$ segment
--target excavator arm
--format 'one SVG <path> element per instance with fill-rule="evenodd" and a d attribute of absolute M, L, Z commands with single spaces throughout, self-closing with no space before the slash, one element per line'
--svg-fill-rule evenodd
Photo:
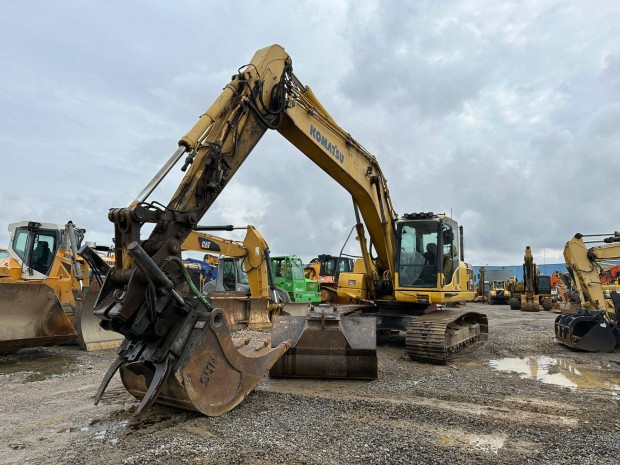
<path fill-rule="evenodd" d="M 565 345 L 577 349 L 596 352 L 603 351 L 611 351 L 620 344 L 620 329 L 618 325 L 618 317 L 620 305 L 620 297 L 617 292 L 612 292 L 611 299 L 605 297 L 603 286 L 600 280 L 601 267 L 599 262 L 603 260 L 620 259 L 620 232 L 616 232 L 614 236 L 605 239 L 606 244 L 587 249 L 583 239 L 585 235 L 577 234 L 565 244 L 564 253 L 566 265 L 573 279 L 580 298 L 581 307 L 578 313 L 561 314 L 556 320 L 555 324 L 556 338 Z"/>

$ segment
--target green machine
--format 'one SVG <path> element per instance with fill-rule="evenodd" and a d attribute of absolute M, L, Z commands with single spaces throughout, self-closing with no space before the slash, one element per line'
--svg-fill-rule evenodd
<path fill-rule="evenodd" d="M 271 258 L 271 265 L 274 277 L 275 285 L 287 291 L 290 297 L 292 302 L 303 302 L 320 303 L 321 299 L 317 281 L 305 278 L 304 273 L 304 266 L 301 259 L 296 256 L 276 256 Z"/>

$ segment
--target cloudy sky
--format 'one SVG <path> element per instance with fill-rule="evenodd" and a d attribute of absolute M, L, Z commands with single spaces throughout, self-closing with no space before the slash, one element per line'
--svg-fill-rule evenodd
<path fill-rule="evenodd" d="M 304 84 L 309 85 L 338 123 L 378 157 L 398 213 L 417 211 L 450 212 L 465 227 L 466 259 L 475 264 L 520 264 L 525 245 L 531 245 L 537 262 L 561 262 L 562 245 L 575 233 L 606 233 L 618 228 L 617 178 L 620 166 L 620 4 L 615 0 L 587 1 L 300 1 L 65 1 L 6 0 L 0 16 L 0 205 L 0 247 L 8 242 L 7 223 L 24 220 L 64 223 L 70 219 L 87 230 L 87 239 L 109 244 L 114 231 L 106 216 L 109 208 L 127 206 L 177 147 L 175 142 L 190 128 L 240 66 L 248 62 L 256 50 L 276 42 L 284 46 L 293 59 L 294 72 Z M 276 132 L 268 132 L 200 224 L 253 224 L 263 232 L 275 254 L 298 254 L 307 260 L 319 253 L 338 253 L 354 222 L 350 196 Z M 181 176 L 178 168 L 150 198 L 166 204 Z"/>

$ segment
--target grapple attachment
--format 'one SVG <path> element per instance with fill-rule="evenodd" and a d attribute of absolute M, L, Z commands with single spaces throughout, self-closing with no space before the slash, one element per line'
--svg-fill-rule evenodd
<path fill-rule="evenodd" d="M 585 309 L 580 309 L 578 313 L 562 314 L 557 317 L 555 321 L 555 335 L 559 342 L 571 348 L 591 352 L 610 352 L 620 345 L 620 329 L 616 323 L 609 320 L 606 316 L 606 312 L 602 311 L 595 311 L 591 312 Z"/>
<path fill-rule="evenodd" d="M 117 360 L 110 368 L 97 393 L 95 403 L 98 402 L 115 371 L 120 368 L 121 379 L 126 389 L 135 397 L 141 400 L 136 413 L 143 411 L 155 402 L 200 412 L 208 416 L 218 416 L 233 409 L 252 391 L 263 375 L 288 348 L 288 342 L 284 341 L 271 349 L 268 342 L 253 346 L 246 344 L 237 349 L 230 336 L 224 312 L 220 309 L 209 311 L 193 311 L 175 331 L 176 337 L 169 350 L 161 351 L 150 345 L 126 340 L 119 350 Z"/>
<path fill-rule="evenodd" d="M 378 378 L 376 346 L 376 324 L 374 318 L 364 317 L 340 316 L 338 312 L 331 307 L 312 307 L 306 316 L 274 316 L 272 323 L 272 348 L 287 340 L 293 341 L 290 348 L 275 364 L 268 373 L 273 377 L 347 378 L 354 379 L 374 379 Z"/>
<path fill-rule="evenodd" d="M 19 283 L 0 283 L 0 353 L 9 353 L 22 348 L 62 344 L 67 344 L 75 341 L 76 335 L 75 328 L 65 313 L 60 302 L 51 288 L 44 284 L 23 282 Z"/>

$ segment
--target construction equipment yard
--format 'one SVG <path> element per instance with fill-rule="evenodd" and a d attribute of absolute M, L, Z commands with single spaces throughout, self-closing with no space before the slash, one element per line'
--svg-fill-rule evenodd
<path fill-rule="evenodd" d="M 92 405 L 95 391 L 115 355 L 113 350 L 86 352 L 73 345 L 24 349 L 14 354 L 0 356 L 0 377 L 2 424 L 0 435 L 0 464 L 29 463 L 95 464 L 100 463 L 140 464 L 223 463 L 263 464 L 282 463 L 318 464 L 357 463 L 477 463 L 578 463 L 617 464 L 620 434 L 620 354 L 576 352 L 553 341 L 555 313 L 524 313 L 501 306 L 467 303 L 467 310 L 486 312 L 489 319 L 489 339 L 485 346 L 450 365 L 440 366 L 413 362 L 403 355 L 404 336 L 389 336 L 378 341 L 379 378 L 374 381 L 294 379 L 270 379 L 266 374 L 253 392 L 236 409 L 216 418 L 157 404 L 139 416 L 131 415 L 137 403 L 115 377 L 98 406 Z"/>

